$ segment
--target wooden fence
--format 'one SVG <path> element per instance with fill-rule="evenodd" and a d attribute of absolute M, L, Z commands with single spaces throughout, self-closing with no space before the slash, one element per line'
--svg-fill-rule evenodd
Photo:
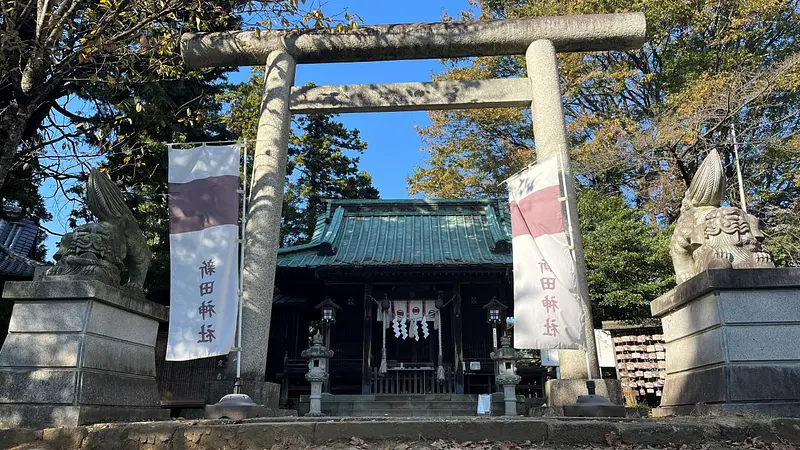
<path fill-rule="evenodd" d="M 373 368 L 372 385 L 372 392 L 375 394 L 436 394 L 455 393 L 454 375 L 452 367 L 445 367 L 445 380 L 437 380 L 436 375 L 436 370 L 410 369 L 390 370 L 384 375 L 380 375 L 377 368 Z"/>

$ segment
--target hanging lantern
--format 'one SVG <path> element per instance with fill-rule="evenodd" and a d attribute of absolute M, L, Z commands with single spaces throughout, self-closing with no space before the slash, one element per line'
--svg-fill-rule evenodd
<path fill-rule="evenodd" d="M 330 297 L 326 297 L 324 301 L 316 306 L 315 308 L 321 310 L 321 319 L 323 323 L 330 324 L 336 322 L 336 317 L 337 311 L 342 308 L 339 306 L 330 299 Z"/>
<path fill-rule="evenodd" d="M 504 305 L 498 301 L 496 297 L 492 297 L 489 303 L 488 303 L 482 307 L 487 311 L 487 322 L 496 326 L 501 324 L 504 320 L 504 311 L 508 308 Z"/>

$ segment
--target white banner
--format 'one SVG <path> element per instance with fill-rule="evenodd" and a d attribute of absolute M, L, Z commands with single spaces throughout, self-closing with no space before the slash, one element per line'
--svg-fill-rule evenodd
<path fill-rule="evenodd" d="M 169 149 L 170 260 L 171 273 L 170 294 L 170 318 L 166 360 L 180 361 L 228 354 L 234 346 L 238 305 L 238 279 L 239 161 L 241 152 L 238 145 L 220 146 L 202 146 L 187 150 Z"/>
<path fill-rule="evenodd" d="M 391 301 L 390 311 L 387 318 L 390 320 L 390 325 L 394 333 L 395 337 L 405 339 L 409 338 L 418 340 L 421 338 L 428 338 L 430 330 L 429 326 L 427 322 L 434 322 L 434 327 L 438 330 L 437 320 L 439 311 L 435 307 L 435 301 L 431 300 L 402 300 L 398 301 Z M 383 322 L 383 314 L 377 314 L 376 320 Z"/>
<path fill-rule="evenodd" d="M 542 161 L 513 177 L 508 182 L 512 229 L 513 267 L 514 273 L 514 342 L 517 349 L 585 349 L 584 313 L 578 293 L 578 287 L 574 260 L 568 243 L 562 206 L 558 159 L 554 157 Z"/>

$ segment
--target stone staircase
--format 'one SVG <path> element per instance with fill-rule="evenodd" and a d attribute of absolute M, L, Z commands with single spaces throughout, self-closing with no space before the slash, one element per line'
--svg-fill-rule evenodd
<path fill-rule="evenodd" d="M 322 412 L 328 416 L 351 417 L 436 417 L 477 416 L 478 395 L 456 394 L 423 394 L 417 395 L 409 394 L 331 395 L 323 394 L 322 405 Z M 502 414 L 504 409 L 502 402 L 497 397 L 493 396 L 492 407 L 492 415 Z M 309 396 L 301 396 L 298 411 L 301 416 L 309 411 Z"/>

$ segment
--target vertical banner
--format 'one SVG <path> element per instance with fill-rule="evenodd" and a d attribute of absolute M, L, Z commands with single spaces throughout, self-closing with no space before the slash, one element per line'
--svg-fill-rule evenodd
<path fill-rule="evenodd" d="M 542 161 L 518 174 L 508 181 L 510 210 L 511 214 L 514 284 L 514 342 L 517 349 L 585 349 L 584 313 L 579 296 L 575 264 L 569 244 L 562 207 L 558 159 L 554 157 Z"/>
<path fill-rule="evenodd" d="M 238 240 L 240 147 L 236 144 L 225 146 L 202 146 L 189 149 L 169 149 L 170 263 L 171 268 L 169 333 L 166 360 L 180 361 L 228 354 L 233 349 L 236 328 L 238 297 Z"/>

